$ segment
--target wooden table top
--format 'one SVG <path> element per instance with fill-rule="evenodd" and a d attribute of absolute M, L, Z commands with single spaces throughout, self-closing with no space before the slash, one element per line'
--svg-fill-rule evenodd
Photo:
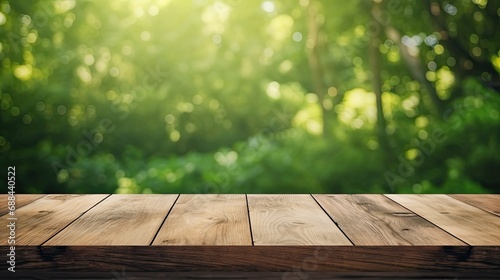
<path fill-rule="evenodd" d="M 53 271 L 119 271 L 125 268 L 129 271 L 291 271 L 387 271 L 500 270 L 500 195 L 307 195 L 257 195 L 233 194 L 211 195 L 175 195 L 171 194 L 119 195 L 114 194 L 60 195 L 16 195 L 16 270 L 39 269 Z M 0 215 L 6 224 L 8 216 L 7 195 L 0 195 Z M 4 251 L 11 246 L 7 243 L 9 232 L 4 225 L 0 235 L 0 246 Z"/>

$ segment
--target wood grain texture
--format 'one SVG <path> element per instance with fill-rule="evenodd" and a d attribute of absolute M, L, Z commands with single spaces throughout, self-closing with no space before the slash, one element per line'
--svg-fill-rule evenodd
<path fill-rule="evenodd" d="M 180 196 L 174 206 L 175 195 L 115 195 L 91 201 L 95 196 L 50 195 L 19 208 L 16 253 L 16 277 L 23 275 L 17 273 L 34 273 L 36 279 L 57 279 L 56 275 L 65 275 L 64 279 L 70 279 L 80 272 L 109 279 L 117 276 L 113 272 L 126 272 L 125 279 L 146 272 L 206 272 L 280 272 L 278 279 L 314 279 L 314 273 L 325 272 L 356 278 L 363 273 L 377 273 L 381 279 L 396 273 L 425 275 L 431 273 L 456 274 L 459 279 L 466 274 L 481 279 L 498 276 L 500 265 L 500 243 L 497 238 L 499 231 L 493 227 L 500 217 L 446 195 L 354 195 L 314 196 L 358 246 L 353 246 L 311 195 L 248 195 L 250 214 L 246 215 L 244 195 L 194 195 Z M 248 221 L 241 221 L 240 216 L 250 219 L 255 245 L 226 245 L 233 227 L 238 228 L 246 224 L 247 231 L 240 234 L 249 234 Z M 161 240 L 158 231 L 163 222 L 164 229 L 176 227 L 175 236 L 185 235 L 183 243 L 172 243 L 161 246 L 149 246 L 153 238 L 150 233 L 158 232 L 157 241 Z M 436 233 L 428 222 L 475 246 L 466 246 L 462 243 L 447 244 L 440 233 Z M 41 241 L 31 242 L 40 236 L 55 236 L 47 242 Z M 407 227 L 416 234 L 394 234 Z M 205 245 L 185 245 L 199 236 L 197 242 Z M 7 262 L 0 262 L 0 271 L 7 271 Z M 0 243 L 0 251 L 7 252 L 8 246 Z M 237 217 L 229 217 L 227 212 L 238 212 Z M 372 242 L 378 245 L 367 245 L 373 238 L 383 240 Z M 16 279 L 9 274 L 7 278 L 0 274 L 0 279 Z M 235 224 L 226 228 L 225 224 L 234 220 Z M 415 213 L 428 220 L 423 222 Z M 193 232 L 187 231 L 183 227 L 193 228 Z M 353 228 L 353 234 L 347 232 L 349 227 Z M 0 241 L 8 240 L 4 234 Z M 119 244 L 109 239 L 121 240 Z M 354 233 L 355 229 L 363 233 Z"/>
<path fill-rule="evenodd" d="M 127 280 L 145 280 L 158 279 L 181 280 L 206 279 L 268 280 L 274 280 L 278 279 L 287 280 L 329 280 L 334 279 L 341 280 L 364 279 L 468 279 L 493 279 L 498 280 L 498 272 L 493 270 L 469 271 L 446 271 L 432 272 L 428 271 L 394 272 L 308 272 L 301 271 L 287 272 L 249 272 L 245 271 L 241 272 L 236 271 L 230 272 L 205 271 L 183 272 L 129 272 L 125 269 L 118 271 L 115 270 L 103 272 L 72 272 L 70 271 L 58 272 L 37 271 L 27 272 L 20 271 L 15 273 L 7 272 L 0 272 L 0 279 L 21 279 L 25 280 L 40 279 L 60 279 L 67 280 L 71 279 L 90 280 L 98 279 Z"/>
<path fill-rule="evenodd" d="M 471 245 L 475 246 L 500 245 L 500 217 L 484 211 L 468 204 L 455 199 L 446 195 L 385 195 L 389 198 L 421 216 L 441 228 Z"/>
<path fill-rule="evenodd" d="M 47 195 L 17 210 L 15 215 L 19 218 L 16 222 L 16 246 L 25 245 L 40 245 L 76 219 L 86 211 L 102 200 L 108 195 Z M 0 245 L 6 245 L 8 233 L 6 229 L 0 232 Z M 6 219 L 4 214 L 1 219 Z"/>
<path fill-rule="evenodd" d="M 85 272 L 96 271 L 110 272 L 115 271 L 139 272 L 156 271 L 273 271 L 289 272 L 284 279 L 297 279 L 299 273 L 328 271 L 333 272 L 406 272 L 468 271 L 497 270 L 500 266 L 500 248 L 492 246 L 481 247 L 457 246 L 315 246 L 68 246 L 49 247 L 45 246 L 40 247 L 19 247 L 15 254 L 20 261 L 16 266 L 17 271 L 81 271 Z"/>
<path fill-rule="evenodd" d="M 252 245 L 246 200 L 245 195 L 181 195 L 176 203 L 159 232 L 152 245 Z"/>
<path fill-rule="evenodd" d="M 89 211 L 61 232 L 49 240 L 43 245 L 52 246 L 115 245 L 149 245 L 157 232 L 172 206 L 178 195 L 130 195 L 112 195 L 104 201 Z"/>
<path fill-rule="evenodd" d="M 46 195 L 38 194 L 16 194 L 15 197 L 15 204 L 16 210 L 36 200 L 45 196 Z M 0 216 L 1 216 L 9 212 L 8 207 L 8 196 L 7 194 L 4 194 L 0 195 Z"/>
<path fill-rule="evenodd" d="M 496 194 L 492 194 L 470 195 L 462 195 L 456 194 L 458 195 L 448 195 L 461 201 L 469 204 L 496 215 L 500 217 L 500 195 Z"/>
<path fill-rule="evenodd" d="M 318 202 L 355 245 L 443 245 L 466 246 L 467 245 L 431 223 L 382 195 L 313 195 Z"/>
<path fill-rule="evenodd" d="M 269 245 L 353 245 L 350 242 L 310 195 L 248 195 L 248 204 L 251 224 L 254 241 L 254 246 Z"/>

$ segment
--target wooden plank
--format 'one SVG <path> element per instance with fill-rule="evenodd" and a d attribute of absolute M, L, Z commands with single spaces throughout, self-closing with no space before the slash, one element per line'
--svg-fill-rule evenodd
<path fill-rule="evenodd" d="M 438 226 L 467 243 L 474 246 L 500 245 L 500 218 L 492 214 L 465 203 L 452 198 L 446 195 L 386 195 L 386 196 Z"/>
<path fill-rule="evenodd" d="M 105 242 L 96 246 L 90 242 L 81 245 L 80 241 L 107 235 L 117 238 L 130 235 L 134 236 L 147 235 L 158 230 L 161 223 L 153 227 L 148 223 L 163 211 L 163 217 L 172 209 L 164 222 L 165 228 L 190 226 L 196 231 L 187 239 L 196 238 L 196 233 L 215 232 L 221 236 L 228 235 L 215 224 L 198 231 L 197 227 L 212 223 L 210 216 L 216 222 L 227 223 L 224 211 L 245 212 L 243 195 L 222 196 L 180 196 L 173 208 L 166 207 L 148 195 L 132 195 L 123 200 L 109 197 L 75 220 L 47 243 L 16 246 L 16 271 L 35 274 L 39 278 L 43 272 L 63 272 L 108 273 L 107 279 L 117 276 L 111 272 L 127 272 L 124 278 L 139 275 L 135 273 L 154 271 L 159 272 L 273 271 L 283 273 L 277 278 L 288 279 L 313 279 L 313 273 L 324 272 L 337 272 L 344 276 L 346 272 L 395 273 L 452 272 L 486 278 L 485 271 L 495 271 L 492 275 L 496 276 L 500 265 L 500 243 L 476 246 L 450 245 L 368 245 L 354 246 L 350 243 L 329 245 L 320 245 L 337 239 L 331 237 L 340 232 L 342 237 L 347 239 L 310 195 L 248 195 L 249 215 L 252 229 L 256 246 L 244 245 L 184 245 L 151 246 L 145 241 L 138 247 L 134 237 L 124 241 L 124 245 Z M 318 199 L 327 211 L 340 215 L 351 209 L 353 218 L 338 221 L 342 228 L 346 222 L 362 223 L 364 219 L 371 219 L 377 233 L 386 234 L 382 229 L 402 229 L 401 223 L 412 226 L 411 230 L 434 236 L 421 222 L 404 203 L 386 199 L 380 195 L 337 196 Z M 470 220 L 478 219 L 481 223 L 481 230 L 498 235 L 499 231 L 487 226 L 500 217 L 445 195 L 418 196 L 410 202 L 431 213 L 438 211 L 448 212 L 449 221 L 455 228 L 468 231 L 477 229 L 478 225 L 470 226 Z M 19 209 L 24 210 L 30 207 L 37 210 L 19 216 L 19 226 L 26 221 L 29 225 L 41 218 L 48 228 L 68 215 L 53 215 L 49 218 L 37 217 L 39 208 L 33 206 L 48 198 L 42 198 Z M 64 239 L 81 240 L 70 245 L 62 243 L 49 244 L 64 233 L 73 235 Z M 79 204 L 74 201 L 65 204 L 65 210 L 79 212 Z M 44 226 L 26 231 L 35 235 L 44 234 Z M 221 244 L 212 234 L 199 240 Z M 180 219 L 173 225 L 167 226 L 173 212 Z M 383 239 L 398 240 L 399 236 L 384 236 Z M 239 226 L 249 222 L 237 220 L 235 227 Z M 162 198 L 164 203 L 168 195 L 150 195 Z M 331 199 L 336 208 L 328 210 Z M 4 244 L 0 249 L 6 252 L 8 247 Z M 6 272 L 7 262 L 0 266 Z M 82 225 L 70 231 L 78 222 Z M 71 200 L 62 196 L 58 200 Z M 56 200 L 49 205 L 60 203 Z"/>
<path fill-rule="evenodd" d="M 248 203 L 251 226 L 255 245 L 342 245 L 353 245 L 350 242 L 310 195 L 248 195 Z"/>
<path fill-rule="evenodd" d="M 40 245 L 66 226 L 72 222 L 97 203 L 106 198 L 107 195 L 47 195 L 17 210 L 15 215 L 19 218 L 16 222 L 16 246 L 23 245 Z M 6 245 L 8 233 L 7 231 L 0 231 L 0 245 Z M 5 214 L 0 219 L 5 220 Z"/>
<path fill-rule="evenodd" d="M 0 279 L 21 279 L 25 280 L 38 279 L 59 279 L 68 280 L 72 279 L 89 280 L 101 279 L 124 280 L 133 279 L 137 280 L 156 279 L 182 280 L 205 279 L 231 279 L 248 280 L 252 279 L 265 280 L 274 280 L 278 279 L 289 280 L 299 280 L 303 279 L 312 280 L 329 280 L 334 279 L 341 280 L 364 279 L 461 279 L 493 279 L 498 280 L 498 272 L 493 270 L 487 271 L 448 271 L 432 272 L 428 271 L 394 272 L 308 272 L 301 271 L 285 272 L 245 272 L 231 271 L 225 272 L 201 271 L 187 272 L 150 272 L 130 272 L 125 269 L 119 271 L 91 272 L 73 272 L 69 271 L 53 272 L 37 271 L 29 272 L 21 271 L 14 274 L 10 272 L 0 272 Z"/>
<path fill-rule="evenodd" d="M 104 201 L 83 215 L 63 231 L 59 233 L 43 245 L 51 246 L 116 245 L 144 245 L 148 246 L 152 241 L 154 237 L 174 203 L 178 195 L 157 195 L 149 194 L 135 195 L 130 194 L 126 195 L 112 195 Z"/>
<path fill-rule="evenodd" d="M 45 196 L 46 195 L 38 194 L 16 194 L 15 197 L 15 206 L 16 210 L 36 200 Z M 7 194 L 4 194 L 0 195 L 0 216 L 1 216 L 9 212 L 8 207 L 8 196 Z"/>
<path fill-rule="evenodd" d="M 440 271 L 472 271 L 497 270 L 500 266 L 500 247 L 496 246 L 474 247 L 466 246 L 318 246 L 304 246 L 67 246 L 20 247 L 16 251 L 16 259 L 21 260 L 16 265 L 16 271 L 80 271 L 89 272 L 94 271 L 117 272 L 152 271 L 263 271 L 288 272 L 287 276 L 279 279 L 306 279 L 307 272 L 315 271 L 392 272 L 404 271 L 408 272 L 425 271 L 435 272 Z"/>
<path fill-rule="evenodd" d="M 152 245 L 252 245 L 246 200 L 245 195 L 181 195 L 166 220 L 159 232 Z"/>
<path fill-rule="evenodd" d="M 467 245 L 431 223 L 382 195 L 312 195 L 355 245 L 444 245 L 467 246 Z"/>
<path fill-rule="evenodd" d="M 457 194 L 455 195 L 448 195 L 454 198 L 484 210 L 496 215 L 500 217 L 500 195 L 496 194 L 492 194 L 468 195 L 470 194 L 462 195 Z"/>

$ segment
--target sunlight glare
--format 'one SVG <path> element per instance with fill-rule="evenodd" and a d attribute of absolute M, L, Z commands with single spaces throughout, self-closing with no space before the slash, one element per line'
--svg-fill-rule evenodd
<path fill-rule="evenodd" d="M 265 12 L 270 13 L 271 13 L 275 10 L 275 6 L 273 2 L 269 1 L 266 1 L 262 3 L 262 8 Z"/>

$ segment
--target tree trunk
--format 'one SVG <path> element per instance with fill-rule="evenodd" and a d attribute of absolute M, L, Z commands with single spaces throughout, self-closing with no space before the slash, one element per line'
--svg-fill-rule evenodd
<path fill-rule="evenodd" d="M 376 131 L 380 146 L 383 152 L 386 159 L 390 158 L 390 148 L 388 138 L 386 132 L 386 120 L 384 116 L 382 99 L 381 80 L 381 64 L 379 47 L 380 41 L 378 33 L 374 33 L 370 38 L 368 49 L 369 53 L 369 58 L 371 74 L 372 86 L 376 98 L 377 118 Z M 377 3 L 374 3 L 372 8 L 375 13 L 379 11 L 380 8 Z M 387 161 L 385 161 L 386 167 L 387 165 Z"/>
<path fill-rule="evenodd" d="M 320 50 L 319 29 L 317 18 L 318 13 L 317 8 L 313 3 L 310 3 L 308 7 L 308 12 L 309 16 L 308 21 L 308 42 L 312 43 L 311 47 L 305 46 L 310 49 L 308 49 L 308 58 L 309 66 L 311 71 L 313 84 L 315 91 L 318 97 L 318 103 L 321 109 L 322 114 L 323 128 L 323 137 L 329 137 L 331 133 L 330 126 L 328 119 L 328 111 L 323 105 L 326 95 L 326 91 L 323 79 L 324 77 L 324 72 L 323 68 L 321 64 L 320 54 Z"/>

